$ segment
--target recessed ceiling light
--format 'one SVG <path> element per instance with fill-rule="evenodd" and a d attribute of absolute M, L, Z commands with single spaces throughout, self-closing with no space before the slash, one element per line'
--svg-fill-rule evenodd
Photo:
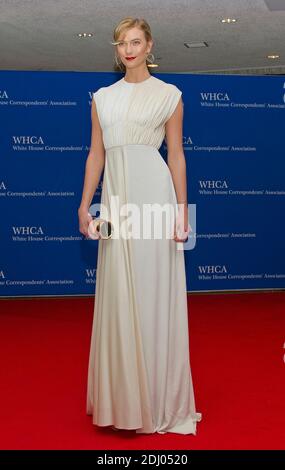
<path fill-rule="evenodd" d="M 272 59 L 276 59 L 280 57 L 280 56 L 276 54 L 277 55 L 271 54 L 273 55 L 268 55 L 267 58 Z"/>
<path fill-rule="evenodd" d="M 91 33 L 78 33 L 78 37 L 82 38 L 82 37 L 86 38 L 84 37 L 91 37 L 94 35 Z"/>
<path fill-rule="evenodd" d="M 205 47 L 209 47 L 207 43 L 205 42 L 198 42 L 194 43 L 194 42 L 192 43 L 184 43 L 185 47 L 190 48 L 196 48 Z"/>
<path fill-rule="evenodd" d="M 220 22 L 225 23 L 235 23 L 237 20 L 234 18 L 224 18 L 220 20 L 222 21 Z"/>

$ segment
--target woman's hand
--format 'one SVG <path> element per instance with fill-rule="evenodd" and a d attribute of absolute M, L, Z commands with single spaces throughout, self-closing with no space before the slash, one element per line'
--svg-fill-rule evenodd
<path fill-rule="evenodd" d="M 183 207 L 179 206 L 179 210 L 175 221 L 174 234 L 174 238 L 173 236 L 174 241 L 179 242 L 184 242 L 188 240 L 188 236 L 190 232 L 192 229 L 188 221 L 188 207 L 184 204 Z"/>
<path fill-rule="evenodd" d="M 87 239 L 88 237 L 88 227 L 90 223 L 93 219 L 91 215 L 89 214 L 88 209 L 83 208 L 79 207 L 78 211 L 79 223 L 79 230 Z"/>

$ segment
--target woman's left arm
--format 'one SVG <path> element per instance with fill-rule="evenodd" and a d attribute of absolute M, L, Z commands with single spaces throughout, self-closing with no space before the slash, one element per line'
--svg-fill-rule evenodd
<path fill-rule="evenodd" d="M 184 241 L 187 239 L 189 231 L 187 192 L 187 181 L 186 164 L 183 146 L 183 105 L 182 98 L 180 98 L 175 110 L 165 125 L 167 149 L 167 161 L 172 177 L 175 189 L 179 211 L 179 219 L 176 224 L 176 229 L 181 219 L 182 221 L 182 226 L 180 223 L 179 228 L 183 233 L 179 238 L 177 234 L 177 230 L 175 230 L 174 237 L 174 241 Z"/>

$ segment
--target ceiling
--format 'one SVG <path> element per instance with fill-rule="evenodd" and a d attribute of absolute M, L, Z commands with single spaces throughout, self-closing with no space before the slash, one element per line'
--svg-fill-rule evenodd
<path fill-rule="evenodd" d="M 162 0 L 143 1 L 113 0 L 76 0 L 0 0 L 0 70 L 87 71 L 113 71 L 114 47 L 109 42 L 113 40 L 112 33 L 117 23 L 126 16 L 145 18 L 150 24 L 154 40 L 152 51 L 159 66 L 151 71 L 156 72 L 194 73 L 285 74 L 285 0 Z M 205 42 L 209 47 L 187 48 L 184 43 L 196 43 Z M 236 23 L 222 24 L 221 18 L 236 18 Z M 82 32 L 93 33 L 93 37 L 79 38 L 77 34 Z M 279 54 L 279 58 L 275 60 L 266 58 L 270 54 Z"/>

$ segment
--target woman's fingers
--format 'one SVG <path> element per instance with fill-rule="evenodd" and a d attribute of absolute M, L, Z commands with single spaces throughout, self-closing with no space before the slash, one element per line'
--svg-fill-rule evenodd
<path fill-rule="evenodd" d="M 184 230 L 184 227 L 182 227 L 181 223 L 176 223 L 178 224 L 175 224 L 173 240 L 177 242 L 184 242 L 188 240 L 188 236 L 190 232 L 192 229 L 189 223 L 187 231 Z"/>
<path fill-rule="evenodd" d="M 81 215 L 79 218 L 79 230 L 84 236 L 88 238 L 88 233 L 90 222 L 92 222 L 93 218 L 92 218 L 91 214 L 87 213 L 88 214 Z"/>

